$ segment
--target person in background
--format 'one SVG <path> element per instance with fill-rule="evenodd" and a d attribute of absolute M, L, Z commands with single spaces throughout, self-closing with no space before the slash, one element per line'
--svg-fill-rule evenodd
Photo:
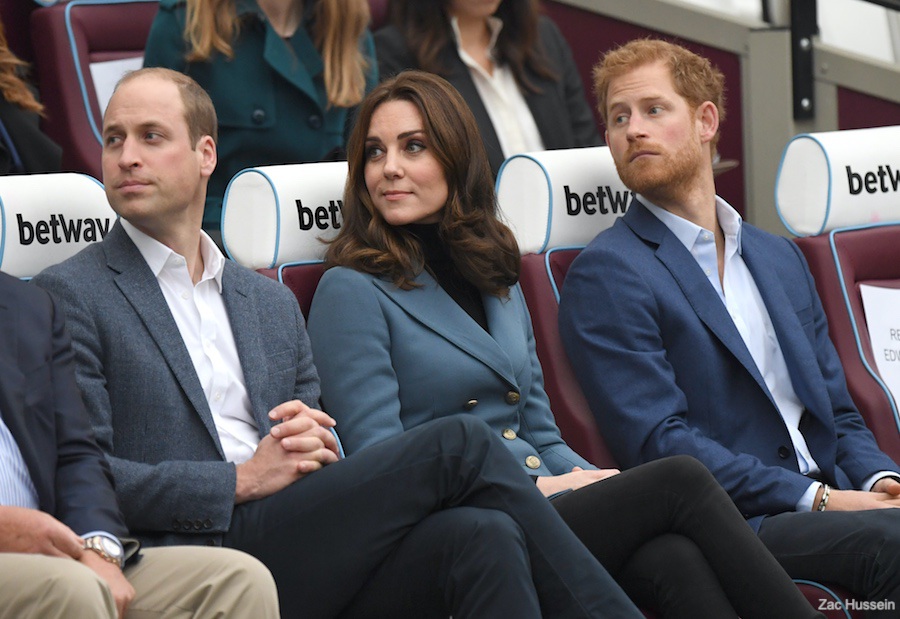
<path fill-rule="evenodd" d="M 518 284 L 519 252 L 511 231 L 498 220 L 490 172 L 474 119 L 459 94 L 444 79 L 425 72 L 407 71 L 381 84 L 364 100 L 349 146 L 350 170 L 344 198 L 343 226 L 326 253 L 327 270 L 317 288 L 310 313 L 309 332 L 322 385 L 322 404 L 338 422 L 347 453 L 364 454 L 435 419 L 476 417 L 486 422 L 576 534 L 639 606 L 655 609 L 667 618 L 795 619 L 818 616 L 745 522 L 726 494 L 702 465 L 690 457 L 672 458 L 621 474 L 614 470 L 599 470 L 572 450 L 559 435 L 544 388 L 528 313 Z"/>
<path fill-rule="evenodd" d="M 60 170 L 62 149 L 39 129 L 39 122 L 44 108 L 37 99 L 32 88 L 22 77 L 27 65 L 13 54 L 8 45 L 3 24 L 0 22 L 0 114 L 0 174 L 55 172 Z"/>
<path fill-rule="evenodd" d="M 896 617 L 900 596 L 900 510 L 900 467 L 879 448 L 848 393 L 841 363 L 829 337 L 826 317 L 805 259 L 796 243 L 750 225 L 717 194 L 711 165 L 724 116 L 724 76 L 708 60 L 677 44 L 650 39 L 636 40 L 607 53 L 595 69 L 595 87 L 609 146 L 620 178 L 635 195 L 624 216 L 599 235 L 577 256 L 565 279 L 559 311 L 560 336 L 600 428 L 619 463 L 629 467 L 674 454 L 692 454 L 713 473 L 762 540 L 792 577 L 842 585 L 871 605 L 867 617 Z"/>
<path fill-rule="evenodd" d="M 570 49 L 552 20 L 538 14 L 538 0 L 394 0 L 390 5 L 390 25 L 376 32 L 375 43 L 381 78 L 387 78 L 404 69 L 420 69 L 441 75 L 459 91 L 471 109 L 486 149 L 492 172 L 496 175 L 504 159 L 515 153 L 600 145 L 601 139 Z"/>
<path fill-rule="evenodd" d="M 208 548 L 175 548 L 138 550 L 138 541 L 129 538 L 114 491 L 108 463 L 95 441 L 75 379 L 74 354 L 61 311 L 48 293 L 0 272 L 0 574 L 0 619 L 35 617 L 43 619 L 140 617 L 213 619 L 226 616 L 238 619 L 278 619 L 277 592 L 271 575 L 259 561 L 238 551 Z"/>
<path fill-rule="evenodd" d="M 168 67 L 191 76 L 209 93 L 217 110 L 219 121 L 219 164 L 210 180 L 203 223 L 205 231 L 219 232 L 221 206 L 228 181 L 239 171 L 252 166 L 319 161 L 344 157 L 345 129 L 351 111 L 378 80 L 372 38 L 367 29 L 369 14 L 368 0 L 161 0 L 160 8 L 148 36 L 143 66 Z"/>

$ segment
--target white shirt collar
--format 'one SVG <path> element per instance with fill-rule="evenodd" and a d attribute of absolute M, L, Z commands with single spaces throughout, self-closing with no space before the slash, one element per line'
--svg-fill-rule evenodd
<path fill-rule="evenodd" d="M 490 16 L 487 20 L 488 27 L 491 32 L 491 38 L 488 47 L 488 53 L 492 58 L 496 43 L 503 26 L 503 23 L 501 19 L 495 16 Z M 458 50 L 461 50 L 461 36 L 458 24 L 458 19 L 455 17 L 451 17 L 451 25 Z"/>
<path fill-rule="evenodd" d="M 667 210 L 652 203 L 643 196 L 637 195 L 641 202 L 655 216 L 675 235 L 684 246 L 690 250 L 694 245 L 699 235 L 706 230 L 698 225 L 672 213 Z M 725 236 L 734 236 L 738 254 L 742 253 L 741 239 L 742 235 L 742 217 L 733 207 L 720 197 L 716 195 L 716 210 L 718 222 Z"/>
<path fill-rule="evenodd" d="M 144 233 L 122 217 L 120 219 L 121 225 L 141 254 L 155 276 L 158 277 L 169 262 L 180 260 L 183 265 L 185 258 L 154 238 Z M 204 270 L 200 280 L 215 279 L 220 295 L 222 291 L 222 279 L 225 263 L 225 259 L 213 241 L 205 232 L 201 230 L 200 244 L 201 255 L 204 262 Z"/>

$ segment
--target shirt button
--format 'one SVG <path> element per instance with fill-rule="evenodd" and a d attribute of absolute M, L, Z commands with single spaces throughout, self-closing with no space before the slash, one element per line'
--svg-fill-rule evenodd
<path fill-rule="evenodd" d="M 322 116 L 315 114 L 308 117 L 308 123 L 311 128 L 316 129 L 321 129 L 323 122 Z"/>
<path fill-rule="evenodd" d="M 505 439 L 509 440 L 513 440 L 517 438 L 517 435 L 515 431 L 510 428 L 507 428 L 502 431 L 502 435 Z"/>
<path fill-rule="evenodd" d="M 221 392 L 216 392 L 214 396 L 214 400 L 218 402 L 220 399 L 221 401 Z"/>
<path fill-rule="evenodd" d="M 464 410 L 469 411 L 475 408 L 478 404 L 478 400 L 476 399 L 469 399 L 464 405 Z"/>
<path fill-rule="evenodd" d="M 513 405 L 518 404 L 520 400 L 520 394 L 515 391 L 510 391 L 506 394 L 505 399 L 506 403 Z"/>
<path fill-rule="evenodd" d="M 540 460 L 537 456 L 531 455 L 525 459 L 525 466 L 531 469 L 536 469 L 540 468 L 541 464 Z"/>
<path fill-rule="evenodd" d="M 707 276 L 711 275 L 711 270 L 706 268 L 705 273 Z"/>
<path fill-rule="evenodd" d="M 264 109 L 258 108 L 252 112 L 251 117 L 253 123 L 259 125 L 265 122 L 267 114 Z"/>
<path fill-rule="evenodd" d="M 190 294 L 186 291 L 184 291 L 183 293 L 182 291 L 181 297 L 185 300 L 189 299 Z"/>

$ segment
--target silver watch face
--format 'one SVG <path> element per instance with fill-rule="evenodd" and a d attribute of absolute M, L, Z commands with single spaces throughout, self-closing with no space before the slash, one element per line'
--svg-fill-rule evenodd
<path fill-rule="evenodd" d="M 101 543 L 103 551 L 113 558 L 121 560 L 122 556 L 122 551 L 119 545 L 110 539 L 105 537 L 101 537 L 100 543 Z"/>

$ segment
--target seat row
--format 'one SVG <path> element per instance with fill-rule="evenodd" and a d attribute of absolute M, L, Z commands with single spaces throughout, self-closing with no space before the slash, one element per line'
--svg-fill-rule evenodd
<path fill-rule="evenodd" d="M 882 449 L 900 462 L 900 418 L 888 378 L 879 368 L 879 354 L 900 349 L 900 324 L 896 325 L 897 346 L 884 348 L 870 337 L 863 296 L 867 286 L 890 291 L 900 287 L 900 162 L 872 164 L 892 155 L 890 147 L 900 136 L 900 126 L 799 137 L 787 147 L 779 175 L 777 202 L 785 224 L 794 231 L 811 235 L 797 240 L 810 265 L 829 321 L 830 333 L 846 371 L 851 394 Z M 584 245 L 624 213 L 631 196 L 618 177 L 607 147 L 518 155 L 506 161 L 497 179 L 497 195 L 504 217 L 517 236 L 522 254 L 521 285 L 532 317 L 538 354 L 544 371 L 546 388 L 562 435 L 573 448 L 601 467 L 617 465 L 603 440 L 562 347 L 557 326 L 559 293 L 569 265 Z M 292 290 L 306 315 L 323 269 L 324 243 L 340 230 L 343 187 L 348 169 L 343 162 L 264 167 L 245 170 L 232 179 L 225 197 L 222 224 L 223 239 L 229 258 L 279 280 Z M 84 174 L 14 176 L 0 179 L 0 269 L 27 278 L 104 236 L 116 220 L 99 182 Z M 811 601 L 827 595 L 838 601 L 849 597 L 822 584 L 805 583 Z M 869 159 L 852 158 L 854 143 Z M 850 617 L 850 612 L 839 611 L 831 616 Z"/>

